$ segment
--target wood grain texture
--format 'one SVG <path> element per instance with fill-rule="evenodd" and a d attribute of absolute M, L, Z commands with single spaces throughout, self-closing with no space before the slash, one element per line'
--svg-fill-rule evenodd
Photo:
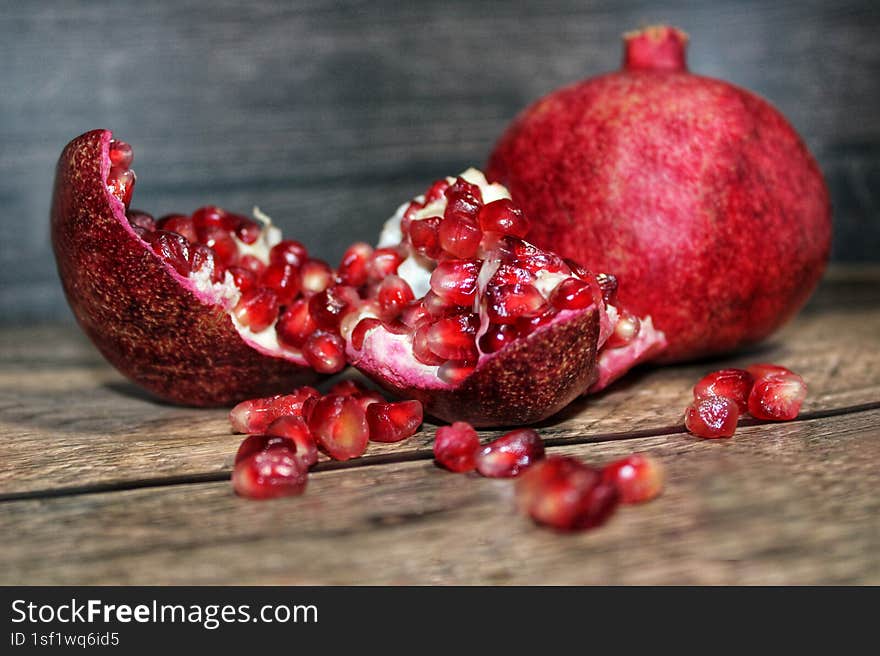
<path fill-rule="evenodd" d="M 187 211 L 209 202 L 246 212 L 256 203 L 321 256 L 335 261 L 350 241 L 374 238 L 384 218 L 432 179 L 483 162 L 506 123 L 529 102 L 559 86 L 618 67 L 620 58 L 619 34 L 641 24 L 666 20 L 691 32 L 690 59 L 693 70 L 726 79 L 764 95 L 788 116 L 816 154 L 828 179 L 836 211 L 834 257 L 841 260 L 876 261 L 880 252 L 880 115 L 875 111 L 880 97 L 880 14 L 871 0 L 841 2 L 725 0 L 697 3 L 674 0 L 659 7 L 645 0 L 561 0 L 551 3 L 325 0 L 291 3 L 280 0 L 184 0 L 172 3 L 144 3 L 133 0 L 5 2 L 0 17 L 0 59 L 4 67 L 4 93 L 0 95 L 0 217 L 4 234 L 21 235 L 0 243 L 0 322 L 11 323 L 68 317 L 45 235 L 54 162 L 66 142 L 89 129 L 107 127 L 135 145 L 139 180 L 134 204 L 154 212 Z"/>
<path fill-rule="evenodd" d="M 188 476 L 221 478 L 228 474 L 241 437 L 230 434 L 225 411 L 180 408 L 154 402 L 105 364 L 91 346 L 71 328 L 47 327 L 39 329 L 5 329 L 0 350 L 0 430 L 7 437 L 0 442 L 0 498 L 99 485 L 122 487 Z M 769 343 L 752 352 L 723 360 L 637 371 L 602 394 L 578 401 L 539 427 L 550 443 L 599 441 L 682 431 L 682 414 L 691 397 L 691 387 L 704 373 L 725 366 L 741 366 L 758 361 L 773 361 L 789 366 L 803 375 L 811 389 L 802 412 L 822 414 L 842 408 L 880 402 L 880 273 L 863 278 L 827 281 L 804 313 Z M 376 460 L 421 458 L 430 453 L 435 427 L 428 423 L 415 437 L 397 444 L 370 444 L 365 461 L 348 463 L 357 466 Z M 494 431 L 482 431 L 485 438 L 499 434 Z"/>
<path fill-rule="evenodd" d="M 0 549 L 0 584 L 57 584 L 218 583 L 293 584 L 731 584 L 880 584 L 880 431 L 880 409 L 821 420 L 745 427 L 730 440 L 701 440 L 680 434 L 550 449 L 599 464 L 635 451 L 647 452 L 663 461 L 668 473 L 666 493 L 649 504 L 620 508 L 607 525 L 588 533 L 562 535 L 537 527 L 513 511 L 511 482 L 447 473 L 426 460 L 312 474 L 305 496 L 261 503 L 238 499 L 224 482 L 0 503 L 0 535 L 17 535 Z"/>

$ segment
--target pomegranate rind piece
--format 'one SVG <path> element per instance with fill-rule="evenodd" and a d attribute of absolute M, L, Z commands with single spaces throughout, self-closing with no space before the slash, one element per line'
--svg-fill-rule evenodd
<path fill-rule="evenodd" d="M 51 237 L 59 275 L 69 304 L 79 325 L 103 355 L 119 372 L 158 397 L 177 404 L 208 407 L 228 405 L 244 399 L 274 394 L 316 381 L 318 376 L 299 355 L 272 352 L 242 337 L 225 309 L 155 255 L 137 235 L 126 219 L 124 205 L 107 191 L 106 181 L 110 166 L 108 150 L 112 134 L 107 130 L 95 130 L 77 137 L 65 147 L 57 164 L 51 211 Z"/>

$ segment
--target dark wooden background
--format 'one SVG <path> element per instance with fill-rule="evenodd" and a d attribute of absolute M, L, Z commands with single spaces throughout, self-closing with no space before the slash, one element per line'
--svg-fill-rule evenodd
<path fill-rule="evenodd" d="M 107 127 L 135 145 L 139 180 L 135 205 L 158 214 L 214 203 L 245 212 L 255 203 L 320 256 L 336 261 L 348 241 L 372 238 L 395 206 L 435 178 L 484 161 L 497 135 L 521 107 L 557 86 L 617 67 L 620 57 L 619 34 L 641 24 L 667 20 L 691 33 L 691 70 L 727 79 L 765 95 L 788 116 L 816 154 L 831 186 L 835 207 L 835 261 L 878 261 L 880 250 L 880 2 L 730 2 L 566 1 L 533 3 L 461 0 L 400 2 L 322 0 L 229 2 L 224 0 L 0 2 L 0 187 L 2 246 L 0 253 L 0 323 L 70 319 L 57 281 L 47 236 L 47 218 L 54 163 L 66 141 L 90 128 Z"/>

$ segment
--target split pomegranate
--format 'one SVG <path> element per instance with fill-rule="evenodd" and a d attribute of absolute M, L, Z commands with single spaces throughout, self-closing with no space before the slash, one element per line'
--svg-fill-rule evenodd
<path fill-rule="evenodd" d="M 265 499 L 302 494 L 306 487 L 308 471 L 306 465 L 297 457 L 295 449 L 283 442 L 275 442 L 262 449 L 256 451 L 236 462 L 232 476 L 233 487 L 237 494 L 254 499 Z"/>
<path fill-rule="evenodd" d="M 693 389 L 694 398 L 698 400 L 710 396 L 722 396 L 732 400 L 737 404 L 740 414 L 747 411 L 749 395 L 754 381 L 753 375 L 746 370 L 732 368 L 716 371 L 708 374 L 697 383 Z"/>
<path fill-rule="evenodd" d="M 456 422 L 449 426 L 444 426 L 437 429 L 433 449 L 436 462 L 448 470 L 461 473 L 471 471 L 476 468 L 476 456 L 480 446 L 478 435 L 472 426 L 465 422 Z"/>
<path fill-rule="evenodd" d="M 663 488 L 665 475 L 663 467 L 659 461 L 645 454 L 635 454 L 609 464 L 603 468 L 602 473 L 604 480 L 616 486 L 622 503 L 631 504 L 646 502 L 659 496 Z"/>
<path fill-rule="evenodd" d="M 495 478 L 510 478 L 518 476 L 522 471 L 534 462 L 544 457 L 544 444 L 537 432 L 531 429 L 518 429 L 507 434 L 488 444 L 479 451 L 476 457 L 476 469 L 483 476 Z"/>
<path fill-rule="evenodd" d="M 686 34 L 661 25 L 626 34 L 623 70 L 574 84 L 542 98 L 521 113 L 501 137 L 489 160 L 488 179 L 505 184 L 530 221 L 529 241 L 619 277 L 617 300 L 638 317 L 650 316 L 669 341 L 667 350 L 652 355 L 663 361 L 677 361 L 723 352 L 765 338 L 796 313 L 818 282 L 828 257 L 831 232 L 829 195 L 818 166 L 795 130 L 775 108 L 754 94 L 728 83 L 689 73 L 685 61 Z M 610 344 L 633 338 L 640 328 L 634 321 L 621 325 Z"/>
<path fill-rule="evenodd" d="M 807 394 L 807 388 L 803 379 L 798 375 L 786 369 L 780 371 L 769 370 L 755 381 L 748 399 L 748 405 L 749 413 L 757 419 L 775 421 L 783 421 L 795 419 L 798 415 L 802 404 Z"/>
<path fill-rule="evenodd" d="M 722 396 L 709 396 L 695 400 L 687 409 L 685 415 L 685 426 L 691 434 L 705 438 L 731 437 L 735 432 L 739 415 L 739 411 L 736 401 Z"/>

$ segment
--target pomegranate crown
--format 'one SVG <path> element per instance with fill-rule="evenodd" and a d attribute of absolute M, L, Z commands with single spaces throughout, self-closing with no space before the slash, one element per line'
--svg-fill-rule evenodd
<path fill-rule="evenodd" d="M 678 72 L 687 70 L 686 59 L 686 48 L 688 41 L 688 35 L 683 31 L 677 28 L 665 25 L 653 25 L 639 30 L 628 32 L 623 35 L 624 43 L 624 69 L 632 71 L 642 70 Z"/>

